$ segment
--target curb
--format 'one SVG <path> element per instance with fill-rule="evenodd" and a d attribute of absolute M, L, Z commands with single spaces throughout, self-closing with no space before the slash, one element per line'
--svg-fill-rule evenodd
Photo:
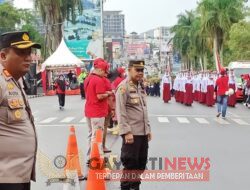
<path fill-rule="evenodd" d="M 45 96 L 45 94 L 39 94 L 35 95 L 28 95 L 28 99 L 31 99 Z"/>

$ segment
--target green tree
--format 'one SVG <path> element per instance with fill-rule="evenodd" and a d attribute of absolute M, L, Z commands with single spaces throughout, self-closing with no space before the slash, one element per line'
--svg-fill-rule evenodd
<path fill-rule="evenodd" d="M 172 27 L 172 32 L 176 34 L 175 35 L 173 41 L 174 46 L 175 50 L 179 51 L 180 55 L 181 53 L 182 61 L 182 67 L 186 69 L 188 66 L 190 59 L 188 52 L 189 49 L 191 44 L 190 34 L 193 17 L 193 13 L 191 12 L 186 11 L 185 14 L 182 14 L 178 15 L 178 21 L 176 25 Z"/>
<path fill-rule="evenodd" d="M 229 34 L 230 40 L 228 41 L 228 45 L 230 52 L 230 54 L 227 59 L 229 64 L 230 61 L 243 60 L 250 60 L 250 22 L 248 22 L 242 21 L 242 22 L 235 24 L 232 27 Z"/>
<path fill-rule="evenodd" d="M 44 23 L 46 27 L 46 34 L 45 38 L 46 38 L 45 46 L 47 47 L 49 54 L 50 54 L 55 51 L 59 44 L 62 38 L 62 30 L 63 22 L 66 20 L 70 21 L 74 23 L 76 21 L 76 17 L 77 11 L 76 12 L 77 9 L 80 14 L 83 8 L 82 5 L 81 0 L 35 0 L 35 6 L 40 13 L 42 17 Z"/>
<path fill-rule="evenodd" d="M 4 3 L 0 5 L 0 33 L 2 33 L 10 31 L 14 31 L 16 29 L 16 25 L 21 23 L 21 18 L 20 20 L 19 14 L 16 8 L 7 3 Z"/>
<path fill-rule="evenodd" d="M 44 45 L 44 36 L 43 36 L 38 32 L 34 26 L 34 25 L 29 24 L 25 24 L 22 26 L 22 30 L 24 31 L 28 31 L 30 36 L 32 40 L 40 44 L 41 44 L 42 47 L 44 47 L 45 43 Z M 46 54 L 45 53 L 43 50 L 45 49 L 43 48 L 42 49 L 42 55 Z"/>
<path fill-rule="evenodd" d="M 37 31 L 36 26 L 37 25 L 36 20 L 34 16 L 30 10 L 26 9 L 17 9 L 9 4 L 5 3 L 0 5 L 0 17 L 5 19 L 0 19 L 0 33 L 4 33 L 5 32 L 19 30 L 28 31 L 32 39 L 37 42 L 43 45 L 44 41 L 43 36 Z"/>
<path fill-rule="evenodd" d="M 244 5 L 243 0 L 202 0 L 199 4 L 198 9 L 201 15 L 202 27 L 201 25 L 202 33 L 207 34 L 210 39 L 213 43 L 213 52 L 216 63 L 218 62 L 216 58 L 217 51 L 220 55 L 221 59 L 221 64 L 223 61 L 223 47 L 224 43 L 228 36 L 231 26 L 235 23 L 239 22 L 243 17 L 243 9 Z"/>
<path fill-rule="evenodd" d="M 199 68 L 202 69 L 207 68 L 207 61 L 206 57 L 208 49 L 207 46 L 207 42 L 206 38 L 203 37 L 201 31 L 201 19 L 197 13 L 193 11 L 187 11 L 183 14 L 178 15 L 178 23 L 172 28 L 172 32 L 176 33 L 175 34 L 173 42 L 174 42 L 174 48 L 180 53 L 182 57 L 183 69 Z"/>

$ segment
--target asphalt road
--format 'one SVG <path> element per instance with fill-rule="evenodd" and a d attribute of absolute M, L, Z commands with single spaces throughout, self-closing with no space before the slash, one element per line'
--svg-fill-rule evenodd
<path fill-rule="evenodd" d="M 239 104 L 234 108 L 229 108 L 226 120 L 216 118 L 216 107 L 210 108 L 196 103 L 191 107 L 187 107 L 183 105 L 175 103 L 173 99 L 168 105 L 163 103 L 160 98 L 152 97 L 148 97 L 148 103 L 149 115 L 152 128 L 153 138 L 149 148 L 149 157 L 165 158 L 184 157 L 196 158 L 205 157 L 210 158 L 210 177 L 209 181 L 203 182 L 178 182 L 172 181 L 166 182 L 143 182 L 141 189 L 146 190 L 161 190 L 165 189 L 178 190 L 249 190 L 250 184 L 250 164 L 249 160 L 250 156 L 250 119 L 249 115 L 250 111 L 243 106 Z M 74 125 L 76 129 L 80 157 L 84 160 L 85 156 L 87 141 L 87 127 L 85 118 L 83 116 L 84 101 L 78 96 L 66 96 L 66 106 L 64 112 L 58 109 L 57 97 L 42 97 L 29 100 L 35 117 L 39 143 L 39 156 L 37 164 L 37 182 L 32 184 L 32 190 L 59 190 L 63 189 L 63 185 L 59 183 L 53 184 L 46 186 L 46 182 L 49 178 L 48 174 L 52 172 L 61 173 L 62 169 L 55 168 L 53 162 L 58 155 L 66 155 L 67 141 L 69 133 L 69 126 Z M 119 136 L 109 135 L 107 140 L 108 145 L 112 150 L 112 155 L 116 155 L 119 159 L 121 144 L 121 140 Z M 107 182 L 107 190 L 119 189 L 119 183 Z M 85 189 L 85 183 L 81 183 L 82 189 Z M 83 169 L 85 174 L 87 169 Z M 47 167 L 43 166 L 47 163 Z"/>

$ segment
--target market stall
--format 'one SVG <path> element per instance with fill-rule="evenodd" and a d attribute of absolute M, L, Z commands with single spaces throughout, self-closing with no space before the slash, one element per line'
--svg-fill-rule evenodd
<path fill-rule="evenodd" d="M 63 38 L 62 40 L 56 51 L 42 64 L 42 80 L 43 90 L 46 95 L 55 95 L 56 93 L 54 88 L 53 87 L 55 81 L 59 75 L 64 75 L 67 81 L 68 79 L 69 83 L 66 92 L 67 95 L 72 95 L 79 94 L 80 92 L 79 88 L 77 85 L 73 85 L 71 81 L 69 81 L 68 74 L 71 73 L 77 77 L 80 74 L 81 70 L 81 65 L 83 65 L 83 62 L 70 51 L 65 42 Z"/>

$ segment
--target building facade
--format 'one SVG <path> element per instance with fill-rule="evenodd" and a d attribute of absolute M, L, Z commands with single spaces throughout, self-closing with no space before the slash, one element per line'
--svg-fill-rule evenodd
<path fill-rule="evenodd" d="M 122 13 L 121 15 L 121 11 L 104 11 L 103 14 L 103 22 L 104 38 L 121 39 L 123 39 L 125 34 L 125 17 Z"/>

